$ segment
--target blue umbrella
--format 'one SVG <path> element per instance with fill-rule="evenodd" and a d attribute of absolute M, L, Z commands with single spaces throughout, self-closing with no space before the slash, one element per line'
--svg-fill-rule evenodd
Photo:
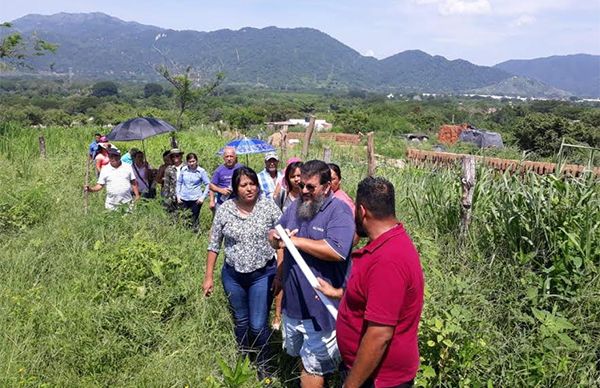
<path fill-rule="evenodd" d="M 255 139 L 243 138 L 241 139 L 236 139 L 228 143 L 222 148 L 218 151 L 217 155 L 222 155 L 225 147 L 233 147 L 238 155 L 243 155 L 259 153 L 275 152 L 276 150 L 273 146 L 260 139 Z"/>

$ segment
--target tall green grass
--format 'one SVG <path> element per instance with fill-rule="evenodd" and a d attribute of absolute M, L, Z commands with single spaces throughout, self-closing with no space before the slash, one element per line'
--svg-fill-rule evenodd
<path fill-rule="evenodd" d="M 201 211 L 201 233 L 195 236 L 179 222 L 167 216 L 157 202 L 141 203 L 132 214 L 108 213 L 103 210 L 103 193 L 91 194 L 88 215 L 84 215 L 82 187 L 85 173 L 87 144 L 97 128 L 44 128 L 48 157 L 40 159 L 37 144 L 39 130 L 5 125 L 0 130 L 0 304 L 0 386 L 210 386 L 224 381 L 220 359 L 233 369 L 238 359 L 225 296 L 219 289 L 211 298 L 203 298 L 200 291 L 211 215 L 206 207 Z M 567 180 L 555 177 L 498 175 L 479 169 L 469 239 L 458 243 L 460 189 L 458 170 L 397 169 L 381 165 L 377 173 L 393 181 L 397 192 L 397 213 L 420 250 L 427 283 L 420 338 L 422 364 L 417 386 L 590 386 L 599 383 L 598 359 L 600 355 L 599 202 L 598 182 L 590 177 Z M 211 172 L 221 162 L 215 152 L 226 142 L 210 129 L 198 129 L 178 134 L 181 149 L 198 153 L 201 165 Z M 367 169 L 363 147 L 333 147 L 333 160 L 342 166 L 344 188 L 351 196 Z M 295 362 L 279 353 L 277 386 L 294 386 L 299 370 Z M 150 163 L 157 167 L 169 138 L 160 136 L 144 142 Z M 264 163 L 259 155 L 247 160 L 258 171 Z M 134 142 L 117 144 L 122 149 L 142 145 Z M 322 149 L 312 148 L 311 157 L 321 157 Z M 255 386 L 259 383 L 251 377 L 244 386 Z M 281 340 L 275 334 L 273 347 L 277 350 Z M 291 149 L 289 155 L 299 154 L 300 149 Z"/>

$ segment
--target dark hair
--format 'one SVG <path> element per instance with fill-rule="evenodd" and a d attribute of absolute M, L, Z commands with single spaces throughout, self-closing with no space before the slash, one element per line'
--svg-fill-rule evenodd
<path fill-rule="evenodd" d="M 340 180 L 342 180 L 342 177 L 340 168 L 337 164 L 333 163 L 328 163 L 329 168 L 335 172 L 339 179 Z"/>
<path fill-rule="evenodd" d="M 367 177 L 358 183 L 356 199 L 356 208 L 360 205 L 364 206 L 367 209 L 377 218 L 395 217 L 395 192 L 393 184 L 385 178 L 379 177 Z"/>
<path fill-rule="evenodd" d="M 284 177 L 286 185 L 288 190 L 290 190 L 291 184 L 290 176 L 297 168 L 301 168 L 303 164 L 303 162 L 299 161 L 291 163 L 285 169 Z"/>
<path fill-rule="evenodd" d="M 102 137 L 102 134 L 98 133 L 95 133 L 94 136 L 97 136 Z"/>
<path fill-rule="evenodd" d="M 164 157 L 169 155 L 170 154 L 170 150 L 167 150 L 163 152 L 162 156 L 164 159 Z"/>
<path fill-rule="evenodd" d="M 257 187 L 260 194 L 260 186 L 259 182 L 258 177 L 255 171 L 249 167 L 243 166 L 234 170 L 232 178 L 232 192 L 237 198 L 238 194 L 238 189 L 242 176 L 248 177 Z"/>
<path fill-rule="evenodd" d="M 191 159 L 196 159 L 197 162 L 198 160 L 198 158 L 196 154 L 194 153 L 188 153 L 186 156 L 186 161 L 189 161 Z"/>
<path fill-rule="evenodd" d="M 324 162 L 320 160 L 311 160 L 304 163 L 301 168 L 301 174 L 310 177 L 317 175 L 319 176 L 319 184 L 325 184 L 331 181 L 331 172 L 329 166 Z"/>

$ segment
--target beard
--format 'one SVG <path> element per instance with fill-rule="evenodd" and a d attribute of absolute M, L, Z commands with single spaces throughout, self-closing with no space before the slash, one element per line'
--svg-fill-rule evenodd
<path fill-rule="evenodd" d="M 312 200 L 304 200 L 301 196 L 300 200 L 301 202 L 298 207 L 296 213 L 298 218 L 302 220 L 311 220 L 316 214 L 319 211 L 325 200 L 326 195 L 322 194 L 317 196 L 314 196 Z"/>
<path fill-rule="evenodd" d="M 364 238 L 368 237 L 367 231 L 366 231 L 362 222 L 362 215 L 360 210 L 357 205 L 355 212 L 355 225 L 356 229 L 355 231 L 358 236 L 362 238 Z"/>

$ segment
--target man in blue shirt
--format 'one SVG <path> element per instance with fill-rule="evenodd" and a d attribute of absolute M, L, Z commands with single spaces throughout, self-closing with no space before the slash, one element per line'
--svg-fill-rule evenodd
<path fill-rule="evenodd" d="M 331 194 L 331 173 L 327 164 L 318 160 L 310 160 L 301 167 L 301 179 L 302 197 L 291 205 L 282 216 L 279 223 L 290 232 L 292 242 L 299 250 L 307 264 L 316 276 L 326 280 L 338 288 L 343 286 L 348 268 L 347 259 L 350 253 L 355 231 L 354 218 L 348 206 Z M 274 281 L 275 291 L 283 287 L 284 295 L 282 306 L 284 346 L 288 354 L 295 357 L 300 356 L 302 362 L 301 383 L 302 387 L 322 387 L 324 383 L 324 376 L 337 370 L 340 358 L 335 335 L 335 321 L 318 297 L 316 293 L 286 248 L 283 262 Z M 274 230 L 269 233 L 269 240 L 274 248 L 285 248 L 284 244 Z"/>
<path fill-rule="evenodd" d="M 232 192 L 231 184 L 233 173 L 236 169 L 242 166 L 241 164 L 237 163 L 237 157 L 235 149 L 229 146 L 224 148 L 223 153 L 223 157 L 224 163 L 217 168 L 214 172 L 209 187 L 210 204 L 209 205 L 212 212 L 216 211 L 216 208 L 226 200 L 229 199 Z M 217 194 L 217 198 L 215 200 L 215 193 Z"/>
<path fill-rule="evenodd" d="M 88 148 L 88 151 L 89 159 L 93 161 L 98 151 L 99 144 L 102 137 L 103 136 L 99 133 L 95 133 L 95 138 L 90 144 Z"/>

